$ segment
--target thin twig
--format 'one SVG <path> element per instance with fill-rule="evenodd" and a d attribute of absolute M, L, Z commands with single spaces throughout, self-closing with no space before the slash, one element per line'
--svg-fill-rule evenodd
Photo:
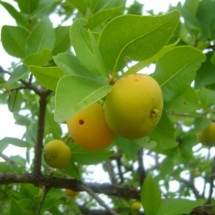
<path fill-rule="evenodd" d="M 9 157 L 2 153 L 1 152 L 0 157 L 6 161 L 9 165 L 14 166 L 15 166 L 15 162 L 9 158 Z"/>
<path fill-rule="evenodd" d="M 106 164 L 105 162 L 106 166 L 110 180 L 112 184 L 117 184 L 117 182 L 114 171 L 113 166 L 110 159 L 108 159 L 107 161 L 106 159 Z"/>
<path fill-rule="evenodd" d="M 209 196 L 208 194 L 207 204 L 210 204 L 212 200 L 213 193 L 214 187 L 215 173 L 215 158 L 214 156 L 211 170 L 210 180 L 209 183 L 210 184 L 209 189 Z"/>
<path fill-rule="evenodd" d="M 109 207 L 94 191 L 93 193 L 93 190 L 88 187 L 89 186 L 83 185 L 83 189 L 91 196 L 103 207 L 108 211 L 106 212 L 108 212 L 112 215 L 119 215 Z"/>
<path fill-rule="evenodd" d="M 48 192 L 50 189 L 51 188 L 45 187 L 44 187 L 43 191 L 44 190 L 41 201 L 40 202 L 38 210 L 37 215 L 40 215 L 42 210 L 43 205 Z"/>
<path fill-rule="evenodd" d="M 137 172 L 138 170 L 139 183 L 142 188 L 142 186 L 146 177 L 146 172 L 144 167 L 143 156 L 143 149 L 141 149 L 143 148 L 139 149 L 138 153 L 137 157 L 138 155 L 138 168 Z"/>

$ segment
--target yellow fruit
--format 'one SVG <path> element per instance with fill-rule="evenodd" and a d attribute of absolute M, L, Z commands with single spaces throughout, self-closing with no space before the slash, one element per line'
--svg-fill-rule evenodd
<path fill-rule="evenodd" d="M 109 127 L 106 122 L 104 114 L 103 106 L 99 103 L 96 103 L 79 112 L 67 120 L 67 123 L 68 129 L 73 139 L 83 147 L 90 150 L 100 150 L 105 148 L 112 143 L 113 140 L 115 136 L 113 132 Z"/>
<path fill-rule="evenodd" d="M 211 145 L 215 145 L 215 122 L 211 122 L 210 124 L 209 122 L 209 125 L 197 134 L 197 137 L 200 142 L 206 145 L 213 146 Z"/>
<path fill-rule="evenodd" d="M 141 206 L 141 203 L 139 201 L 135 201 L 137 202 L 133 202 L 131 205 L 131 208 L 134 210 L 140 210 Z"/>
<path fill-rule="evenodd" d="M 147 75 L 137 73 L 137 74 L 128 75 L 123 77 L 116 82 L 113 86 L 111 92 L 107 95 L 104 107 L 106 119 L 111 129 L 116 133 L 124 137 L 131 139 L 140 138 L 148 134 L 155 128 L 159 121 L 162 113 L 163 106 L 163 102 L 162 93 L 159 84 L 151 77 Z"/>
<path fill-rule="evenodd" d="M 63 168 L 69 163 L 71 156 L 71 151 L 68 145 L 67 144 L 60 140 L 55 139 L 47 143 L 44 147 L 44 158 L 46 162 L 50 167 L 57 168 Z"/>
<path fill-rule="evenodd" d="M 65 192 L 68 196 L 73 197 L 77 196 L 79 193 L 79 192 L 74 191 L 71 189 L 65 189 Z"/>

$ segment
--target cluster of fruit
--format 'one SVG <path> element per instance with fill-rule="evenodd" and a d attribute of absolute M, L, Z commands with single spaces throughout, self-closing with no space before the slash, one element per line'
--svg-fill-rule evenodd
<path fill-rule="evenodd" d="M 81 145 L 83 147 L 89 150 L 100 150 L 105 148 L 112 143 L 116 135 L 119 135 L 129 139 L 133 139 L 140 138 L 150 133 L 155 128 L 159 121 L 162 113 L 163 105 L 163 101 L 161 89 L 158 83 L 151 76 L 137 73 L 136 74 L 126 75 L 121 78 L 112 86 L 111 90 L 105 99 L 104 104 L 97 102 L 93 104 L 69 118 L 66 123 L 70 134 L 74 141 Z M 48 165 L 55 168 L 62 168 L 69 163 L 71 155 L 70 149 L 62 140 L 54 140 L 45 145 L 44 150 L 44 158 Z"/>
<path fill-rule="evenodd" d="M 113 141 L 115 135 L 119 135 L 129 139 L 133 139 L 140 138 L 150 133 L 156 126 L 160 119 L 163 107 L 163 102 L 161 90 L 159 84 L 151 77 L 147 75 L 137 73 L 135 74 L 124 76 L 113 85 L 111 90 L 105 99 L 104 104 L 96 103 L 92 105 L 68 119 L 67 123 L 70 134 L 74 140 L 85 148 L 92 150 L 97 150 L 105 148 Z"/>

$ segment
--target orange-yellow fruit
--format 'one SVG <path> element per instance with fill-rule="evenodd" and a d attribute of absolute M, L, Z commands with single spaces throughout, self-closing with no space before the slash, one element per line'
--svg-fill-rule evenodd
<path fill-rule="evenodd" d="M 140 210 L 141 206 L 141 203 L 139 201 L 135 201 L 137 202 L 133 202 L 131 205 L 131 208 L 134 210 Z"/>
<path fill-rule="evenodd" d="M 200 142 L 206 145 L 210 146 L 215 145 L 215 122 L 211 122 L 210 124 L 209 122 L 209 125 L 197 134 L 197 137 Z"/>
<path fill-rule="evenodd" d="M 106 119 L 108 124 L 115 133 L 127 138 L 131 139 L 140 138 L 148 134 L 155 128 L 159 121 L 161 117 L 163 106 L 163 101 L 161 89 L 158 83 L 150 76 L 142 74 L 135 74 L 124 76 L 115 83 L 112 88 L 111 92 L 107 95 L 104 107 Z"/>
<path fill-rule="evenodd" d="M 65 189 L 65 192 L 68 196 L 73 197 L 77 196 L 79 193 L 79 192 L 74 191 L 71 189 Z"/>
<path fill-rule="evenodd" d="M 50 167 L 57 168 L 63 168 L 69 163 L 71 156 L 71 151 L 68 145 L 61 140 L 56 139 L 47 143 L 44 147 L 44 158 L 46 162 Z"/>
<path fill-rule="evenodd" d="M 94 104 L 79 112 L 67 120 L 67 123 L 68 129 L 73 139 L 83 147 L 90 150 L 100 150 L 105 148 L 109 145 L 111 144 L 114 139 L 115 136 L 113 132 L 109 127 L 106 122 L 104 114 L 103 106 L 99 103 L 94 103 Z"/>

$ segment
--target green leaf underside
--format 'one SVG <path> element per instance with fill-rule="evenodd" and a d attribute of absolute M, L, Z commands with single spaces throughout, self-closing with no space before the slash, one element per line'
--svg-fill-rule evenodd
<path fill-rule="evenodd" d="M 194 208 L 200 206 L 204 204 L 204 200 L 195 200 L 195 201 L 184 199 L 169 199 L 164 201 L 163 201 L 159 210 L 157 214 L 158 215 L 174 215 L 189 214 L 192 210 Z"/>
<path fill-rule="evenodd" d="M 167 111 L 176 112 L 190 112 L 194 111 L 199 108 L 199 101 L 197 95 L 192 87 L 188 87 L 186 91 L 181 95 L 175 98 L 175 99 L 165 103 L 165 108 Z"/>
<path fill-rule="evenodd" d="M 26 142 L 20 139 L 11 137 L 6 137 L 0 140 L 0 146 L 3 147 L 1 146 L 5 146 L 11 144 L 18 147 L 25 147 L 29 146 Z M 0 152 L 1 150 L 1 149 L 0 147 Z"/>
<path fill-rule="evenodd" d="M 114 152 L 113 151 L 103 150 L 99 150 L 95 151 L 87 150 L 83 148 L 78 144 L 74 144 L 76 145 L 72 146 L 72 158 L 74 162 L 76 162 L 81 165 L 86 165 L 97 164 L 103 161 L 112 156 L 113 156 Z"/>
<path fill-rule="evenodd" d="M 108 92 L 109 92 L 111 87 L 108 85 L 102 85 L 96 81 L 82 76 L 73 75 L 69 75 L 61 78 L 58 83 L 57 87 L 56 96 L 56 103 L 55 120 L 59 122 L 63 122 L 77 112 L 81 110 L 106 96 Z"/>
<path fill-rule="evenodd" d="M 167 44 L 178 23 L 179 19 L 179 15 L 178 11 L 173 11 L 168 14 L 154 17 L 150 16 L 125 15 L 117 17 L 108 23 L 102 32 L 100 38 L 99 47 L 107 67 L 113 72 L 115 72 L 123 68 L 126 62 L 126 58 L 140 61 L 149 58 L 158 52 L 163 46 Z"/>
<path fill-rule="evenodd" d="M 171 50 L 160 58 L 157 63 L 155 72 L 153 76 L 158 82 L 160 85 L 162 90 L 164 101 L 169 101 L 184 93 L 184 92 L 191 84 L 195 76 L 197 70 L 201 65 L 201 64 L 205 59 L 205 55 L 199 50 L 192 47 L 187 46 L 185 47 L 176 47 Z"/>
<path fill-rule="evenodd" d="M 150 174 L 146 177 L 146 178 L 143 185 L 141 193 L 141 201 L 143 205 L 145 213 L 148 215 L 153 215 L 157 214 L 157 212 L 160 206 L 161 202 L 161 192 L 158 184 L 153 178 Z"/>
<path fill-rule="evenodd" d="M 57 67 L 43 67 L 33 66 L 29 66 L 29 70 L 30 70 L 33 75 L 34 73 L 34 75 L 39 82 L 46 87 L 51 90 L 54 91 L 56 90 L 57 83 L 60 78 L 64 75 L 65 75 L 65 73 Z"/>
<path fill-rule="evenodd" d="M 163 150 L 165 150 L 176 147 L 177 145 L 175 138 L 175 130 L 173 126 L 166 113 L 164 111 L 160 120 L 160 121 L 155 129 L 154 129 L 150 135 L 150 139 L 157 142 L 157 148 Z"/>

